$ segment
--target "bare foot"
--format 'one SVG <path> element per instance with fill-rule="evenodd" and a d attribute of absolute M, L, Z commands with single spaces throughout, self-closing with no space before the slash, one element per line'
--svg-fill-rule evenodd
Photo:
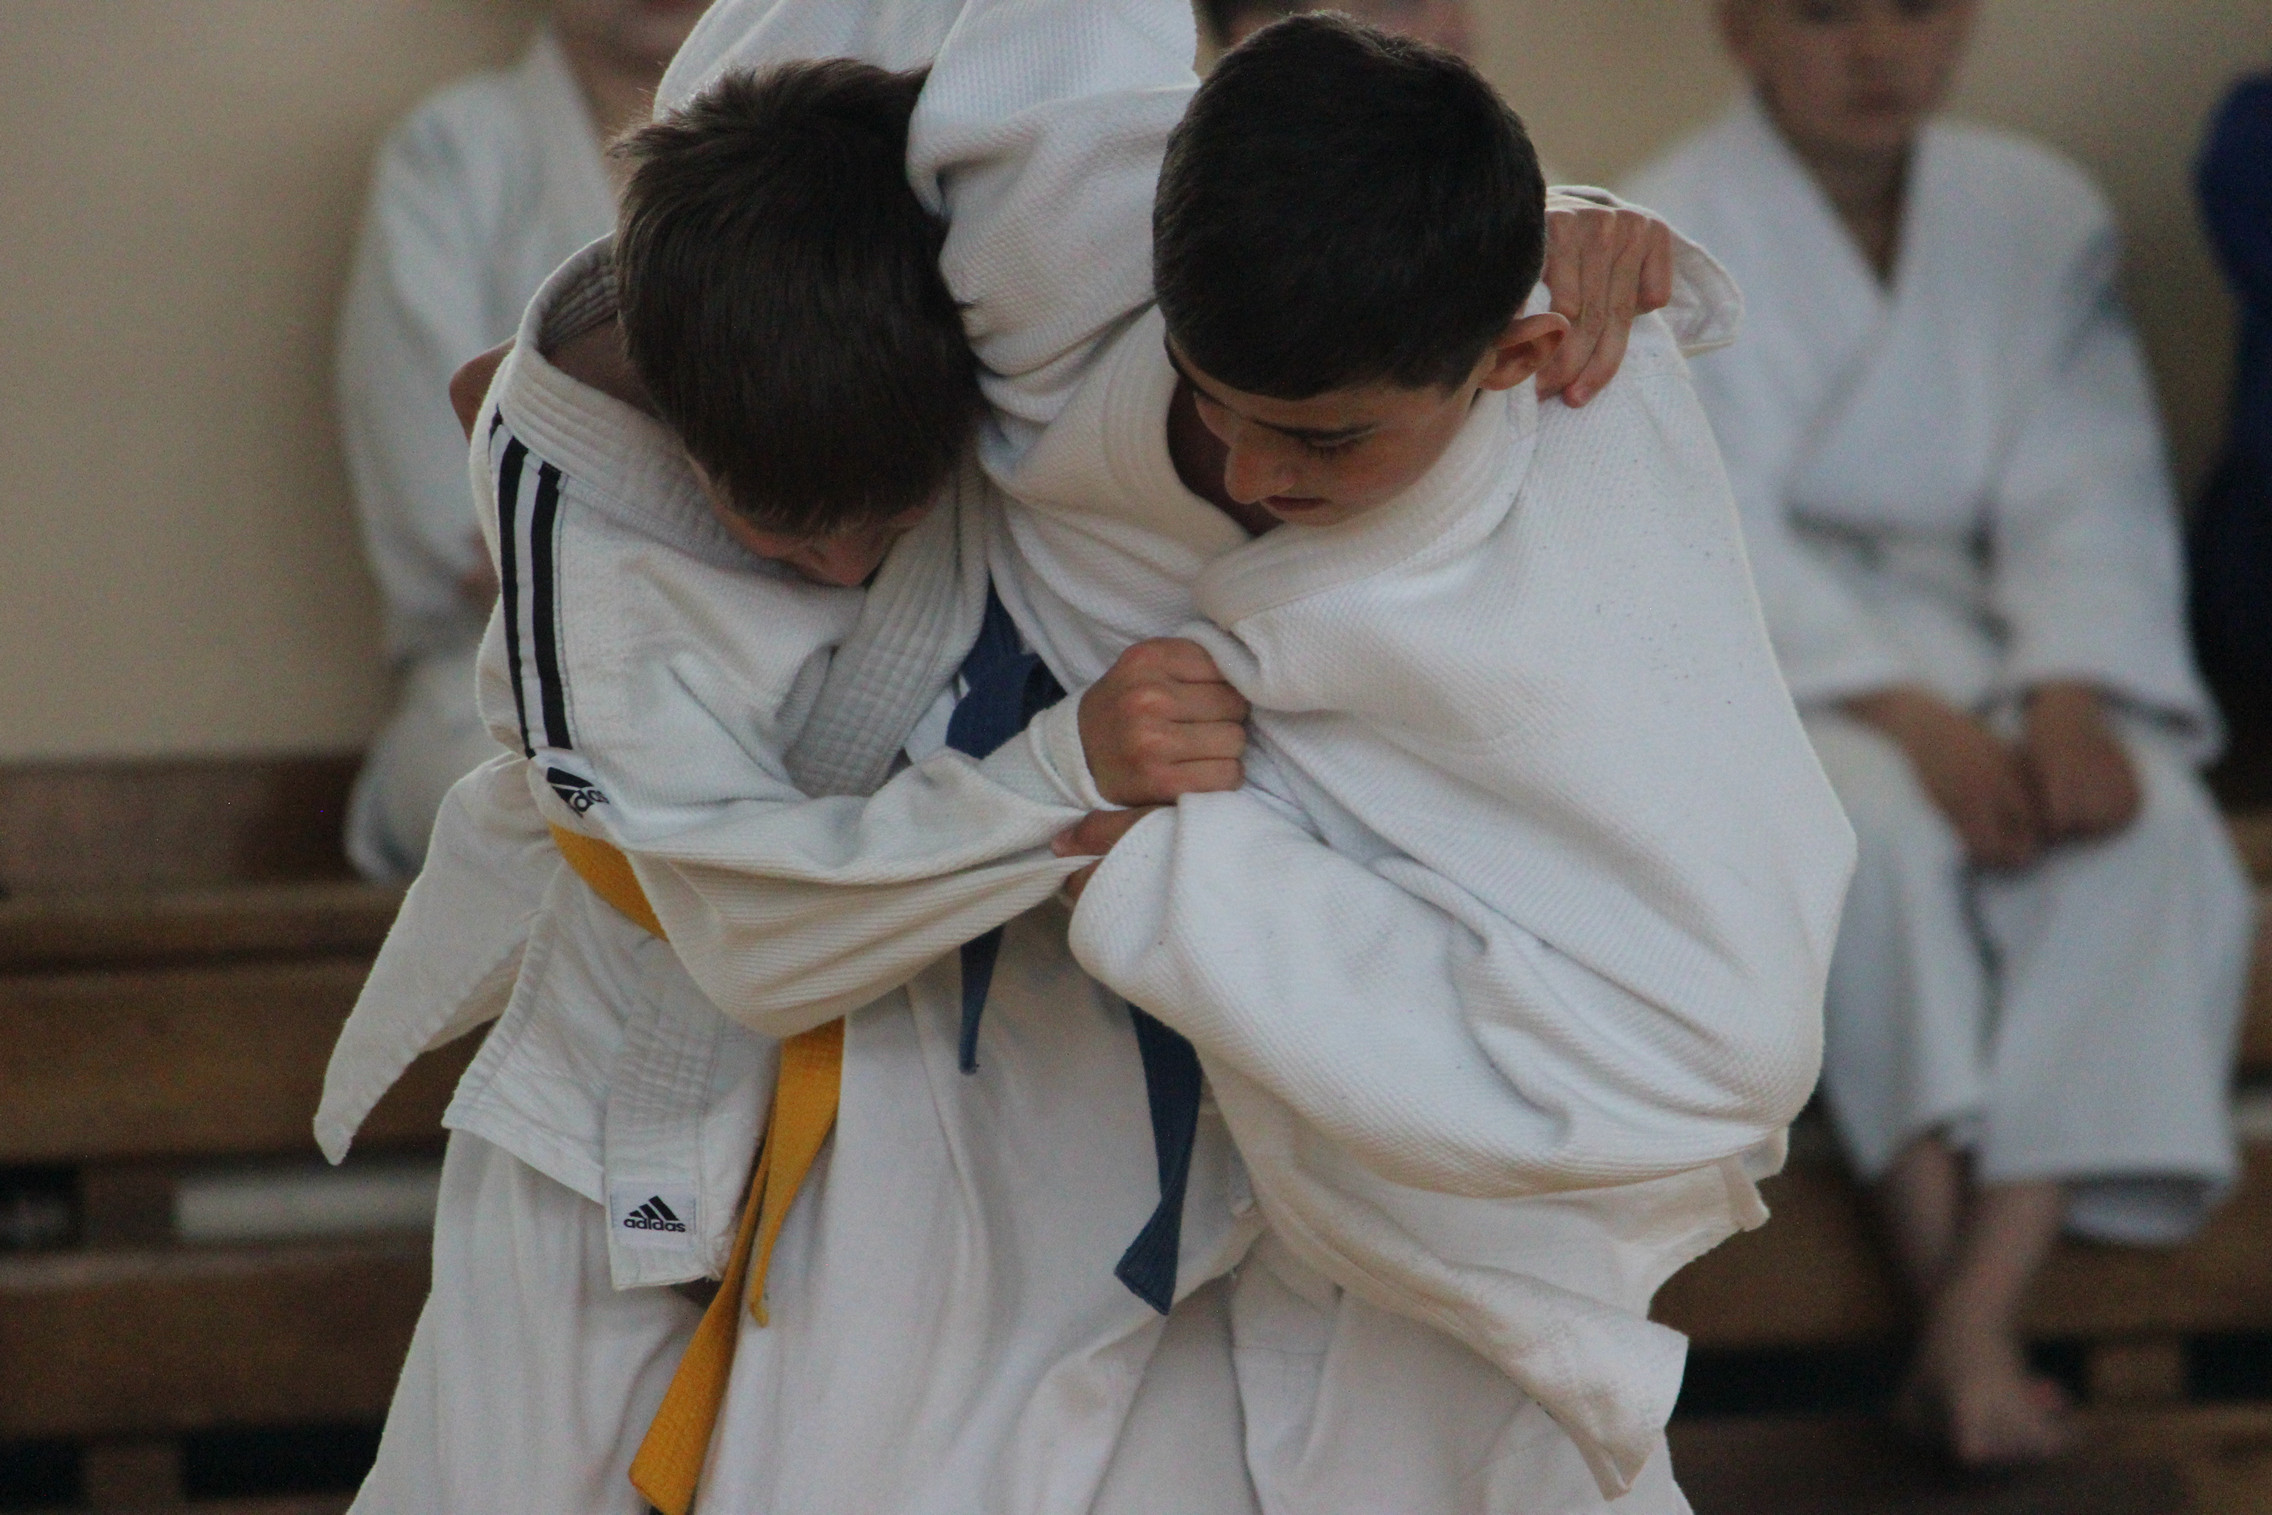
<path fill-rule="evenodd" d="M 2055 1382 L 2029 1372 L 2018 1343 L 2006 1337 L 1982 1334 L 1965 1339 L 1927 1339 L 1896 1402 L 1895 1416 L 1907 1429 L 1941 1445 L 1958 1463 L 1973 1469 L 2007 1468 L 2051 1461 L 2071 1449 L 2075 1438 L 2067 1397 Z"/>

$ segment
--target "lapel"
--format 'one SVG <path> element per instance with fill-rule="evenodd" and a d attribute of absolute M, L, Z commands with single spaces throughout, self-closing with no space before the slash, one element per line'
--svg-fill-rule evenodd
<path fill-rule="evenodd" d="M 2008 218 L 1971 168 L 1959 133 L 1929 122 L 1918 140 L 1901 230 L 1894 288 L 1884 294 L 1883 317 L 1824 396 L 1790 476 L 1790 501 L 1801 512 L 1836 521 L 1939 534 L 1977 530 L 2016 426 L 2033 351 L 2023 339 L 2025 292 L 2015 287 L 2011 248 L 1999 244 Z M 2044 268 L 2031 277 L 2053 279 L 2058 271 Z"/>

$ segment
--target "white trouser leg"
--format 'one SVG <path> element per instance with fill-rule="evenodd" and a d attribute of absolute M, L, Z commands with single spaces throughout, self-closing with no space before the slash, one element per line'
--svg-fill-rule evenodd
<path fill-rule="evenodd" d="M 1991 991 L 1977 929 L 1969 918 L 1965 858 L 1960 839 L 1920 786 L 1907 758 L 1893 742 L 1863 724 L 1833 713 L 1812 713 L 1805 720 L 1820 760 L 1857 834 L 1858 860 L 1830 970 L 1825 1009 L 1824 1091 L 1844 1146 L 1864 1179 L 1877 1179 L 1907 1144 L 1928 1131 L 1978 1113 L 1985 1102 Z"/>
<path fill-rule="evenodd" d="M 1265 1236 L 1236 1275 L 1231 1308 L 1233 1352 L 1246 1430 L 1248 1465 L 1265 1515 L 1328 1515 L 1380 1511 L 1408 1515 L 1687 1515 L 1689 1507 L 1673 1480 L 1669 1454 L 1661 1446 L 1632 1488 L 1615 1501 L 1605 1499 L 1577 1448 L 1541 1407 L 1495 1367 L 1446 1335 L 1351 1297 Z"/>
<path fill-rule="evenodd" d="M 702 1312 L 690 1301 L 662 1287 L 618 1292 L 610 1284 L 604 1210 L 481 1139 L 453 1132 L 444 1165 L 434 1244 L 434 1278 L 385 1427 L 376 1463 L 355 1501 L 352 1515 L 418 1515 L 479 1511 L 497 1515 L 635 1515 L 646 1507 L 626 1479 L 630 1462 Z"/>
<path fill-rule="evenodd" d="M 347 855 L 361 874 L 372 879 L 405 879 L 419 872 L 442 800 L 456 780 L 498 753 L 497 741 L 481 720 L 476 705 L 477 647 L 436 652 L 408 665 L 400 682 L 395 708 L 372 744 L 351 796 L 346 835 Z"/>
<path fill-rule="evenodd" d="M 2164 1242 L 2180 1239 L 2201 1221 L 2209 1198 L 2232 1180 L 2236 1161 L 2229 1115 L 2230 1068 L 2253 925 L 2253 900 L 2217 810 L 2201 782 L 2163 737 L 2139 731 L 2126 742 L 2144 791 L 2141 813 L 2127 829 L 2103 840 L 2057 847 L 2025 874 L 1984 880 L 1976 887 L 1980 917 L 1997 969 L 2001 992 L 1977 1162 L 1985 1179 L 2080 1179 L 2070 1224 L 2109 1240 Z"/>

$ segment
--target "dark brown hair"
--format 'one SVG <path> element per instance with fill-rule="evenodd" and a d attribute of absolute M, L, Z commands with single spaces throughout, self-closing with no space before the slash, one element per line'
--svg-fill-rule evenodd
<path fill-rule="evenodd" d="M 614 150 L 637 164 L 622 201 L 614 253 L 626 350 L 657 411 L 742 516 L 773 532 L 812 538 L 890 517 L 929 499 L 961 460 L 981 407 L 975 368 L 956 305 L 937 268 L 944 229 L 914 196 L 905 167 L 908 122 L 924 78 L 837 58 L 724 77 L 675 114 L 628 135 Z"/>
<path fill-rule="evenodd" d="M 1154 274 L 1159 304 L 1178 349 L 1207 375 L 1248 393 L 1293 400 L 1379 380 L 1409 387 L 1453 385 L 1463 379 L 1521 308 L 1540 276 L 1544 255 L 1544 183 L 1524 125 L 1471 65 L 1447 52 L 1330 14 L 1302 14 L 1272 23 L 1221 58 L 1169 139 L 1154 210 Z"/>

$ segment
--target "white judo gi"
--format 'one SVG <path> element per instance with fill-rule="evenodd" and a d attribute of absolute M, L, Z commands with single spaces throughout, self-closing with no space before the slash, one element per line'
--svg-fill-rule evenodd
<path fill-rule="evenodd" d="M 2175 511 L 2148 380 L 2116 290 L 2118 240 L 2106 202 L 2075 168 L 2030 142 L 1938 121 L 1920 133 L 1891 287 L 1877 280 L 1824 196 L 1757 103 L 1748 100 L 1628 186 L 1723 258 L 1747 293 L 1747 331 L 1738 345 L 1697 363 L 1697 384 L 1728 462 L 1774 644 L 1820 754 L 1860 835 L 1860 863 L 1831 977 L 1825 1087 L 1839 1132 L 1861 1173 L 1874 1179 L 1916 1137 L 1941 1129 L 1972 1148 L 1984 1180 L 2066 1179 L 2075 1184 L 2070 1226 L 2105 1239 L 2168 1242 L 2190 1233 L 2235 1171 L 2226 1086 L 2251 920 L 2250 897 L 2213 804 L 2192 770 L 2215 751 L 2219 723 L 2188 656 Z M 2005 723 L 2029 687 L 2060 678 L 2091 681 L 2112 697 L 2144 794 L 2142 814 L 2119 836 L 2062 847 L 2018 875 L 1980 876 L 1895 745 L 1837 709 L 1841 699 L 1909 682 Z"/>
<path fill-rule="evenodd" d="M 1483 396 L 1446 456 L 1399 498 L 1336 528 L 1281 527 L 1255 540 L 1178 482 L 1165 439 L 1175 380 L 1156 310 L 1118 339 L 1014 478 L 995 578 L 1037 648 L 1069 679 L 1092 677 L 1132 640 L 1179 631 L 1197 637 L 1256 708 L 1248 791 L 1195 797 L 1133 830 L 1105 861 L 1073 921 L 1082 965 L 1196 1041 L 1277 1241 L 1366 1302 L 1435 1327 L 1493 1363 L 1553 1413 L 1611 1491 L 1637 1475 L 1679 1387 L 1681 1346 L 1645 1314 L 1664 1277 L 1762 1213 L 1750 1179 L 1780 1164 L 1780 1131 L 1813 1085 L 1821 992 L 1853 843 L 1780 682 L 1743 566 L 1739 527 L 1673 333 L 1661 318 L 1640 323 L 1619 381 L 1588 409 L 1538 405 L 1529 388 Z M 1718 340 L 1734 315 L 1690 287 L 1679 315 Z"/>
<path fill-rule="evenodd" d="M 1757 1212 L 1741 1157 L 1772 1138 L 1811 1073 L 1804 984 L 1819 973 L 1802 898 L 1842 866 L 1840 827 L 1787 878 L 1783 903 L 1727 911 L 1682 887 L 1682 845 L 1639 853 L 1643 890 L 1676 924 L 1612 972 L 1706 943 L 1745 977 L 1779 931 L 1792 959 L 1758 975 L 1746 1020 L 1711 992 L 1656 1007 L 1543 940 L 1491 917 L 1520 890 L 1462 906 L 1472 855 L 1441 876 L 1340 809 L 1322 812 L 1363 863 L 1336 856 L 1296 828 L 1276 879 L 1312 877 L 1373 932 L 1307 923 L 1340 956 L 1303 965 L 1339 1002 L 1322 1050 L 1233 1044 L 1209 1062 L 1252 1081 L 1303 1244 L 1271 1235 L 1228 1289 L 1206 1284 L 1240 1258 L 1260 1225 L 1220 1118 L 1203 1118 L 1184 1232 L 1182 1302 L 1164 1327 L 1110 1279 L 1110 1262 L 1157 1190 L 1126 1009 L 1074 968 L 1053 906 L 1015 920 L 996 978 L 976 1081 L 954 1069 L 955 969 L 938 955 L 1067 871 L 1038 844 L 1095 798 L 1053 812 L 1046 788 L 984 797 L 1007 817 L 947 881 L 919 878 L 909 852 L 953 834 L 1000 765 L 948 760 L 906 773 L 873 805 L 798 806 L 771 751 L 828 725 L 830 693 L 905 548 L 846 629 L 842 591 L 813 591 L 811 643 L 847 636 L 826 668 L 778 643 L 762 655 L 710 646 L 755 633 L 746 607 L 781 587 L 703 560 L 702 523 L 616 511 L 576 483 L 608 468 L 511 406 L 484 459 L 519 441 L 554 464 L 553 603 L 583 606 L 629 584 L 622 609 L 549 616 L 519 573 L 485 663 L 488 706 L 506 739 L 537 750 L 528 786 L 509 760 L 462 784 L 437 834 L 436 865 L 420 882 L 335 1062 L 322 1129 L 335 1149 L 400 1062 L 432 1038 L 510 1005 L 454 1109 L 453 1193 L 610 1234 L 607 1246 L 537 1249 L 513 1321 L 586 1308 L 601 1257 L 619 1284 L 715 1270 L 730 1207 L 701 1155 L 754 1137 L 766 1037 L 708 1061 L 670 956 L 544 856 L 544 822 L 596 829 L 628 848 L 680 959 L 714 1000 L 763 1033 L 800 1029 L 917 972 L 913 984 L 850 1018 L 839 1130 L 775 1253 L 773 1327 L 745 1330 L 702 1497 L 729 1508 L 1346 1510 L 1352 1497 L 1407 1509 L 1592 1509 L 1627 1484 L 1626 1510 L 1679 1510 L 1657 1431 L 1678 1376 L 1678 1342 L 1639 1315 L 1661 1274 Z M 564 1389 L 524 1380 L 560 1355 L 519 1351 L 438 1286 L 424 1345 L 362 1507 L 623 1508 L 621 1428 L 530 1412 Z M 1141 226 L 1160 139 L 1181 101 L 1140 89 L 1119 104 L 1152 129 L 1140 179 L 1098 171 L 1121 153 L 1111 133 L 1064 139 L 1046 84 L 1095 92 L 1080 68 L 1047 76 L 1037 113 L 953 116 L 958 57 L 949 46 L 926 96 L 975 162 L 1054 140 L 1061 177 L 971 178 L 1032 231 L 1005 257 L 950 234 L 945 266 L 1032 294 L 1047 223 L 1029 211 L 1134 183 Z M 643 1420 L 685 1312 L 600 1308 L 586 1364 Z M 1366 1059 L 1392 1041 L 1354 946 L 1402 940 L 1414 1046 L 1390 1049 L 1421 1109 L 1384 1096 Z M 1719 692 L 1757 686 L 1757 632 L 1738 570 L 1736 595 L 1698 594 L 1704 640 L 1734 661 Z M 523 1482 L 497 1481 L 479 1457 L 444 1466 L 426 1448 L 472 1426 L 520 1433 L 556 1424 L 555 1456 L 506 1460 Z M 1015 460 L 1017 424 L 1039 425 L 1085 367 L 1030 343 L 1010 419 L 989 454 Z M 690 1207 L 688 1244 L 666 1265 L 616 1235 L 646 1189 Z M 1049 786 L 1075 766 L 1046 723 L 1009 759 Z M 510 543 L 528 566 L 547 550 L 528 525 L 545 491 L 523 460 Z M 1116 244 L 1084 289 L 1142 288 L 1141 242 Z M 1186 72 L 1188 16 L 1137 43 L 1138 61 Z M 1492 1201 L 1532 1193 L 1520 1225 L 1420 1192 L 1439 1188 Z M 1605 1226 L 1596 1195 L 1558 1196 L 1613 1180 L 1642 1197 Z M 1001 6 L 1040 37 L 1081 7 Z M 755 770 L 738 798 L 702 792 L 736 761 Z M 1712 541 L 1712 475 L 1682 515 Z M 1391 1258 L 1383 1283 L 1348 1292 L 1313 1257 L 1346 1277 Z M 849 921 L 841 890 L 856 881 L 882 927 Z M 1606 1117 L 1558 1143 L 1551 1129 L 1600 1101 Z M 1644 923 L 1613 878 L 1592 903 Z M 1677 1083 L 1655 1130 L 1620 1128 Z M 441 1233 L 514 1231 L 445 1211 Z M 1598 1028 L 1550 1003 L 1569 994 L 1604 1016 Z M 1055 331 L 1085 339 L 1113 324 L 1074 316 Z M 988 8 L 975 6 L 957 35 L 984 41 Z M 575 397 L 544 384 L 527 412 Z M 1629 1079 L 1593 1066 L 1634 1051 Z M 1574 812 L 1623 790 L 1564 795 Z M 1344 866 L 1392 887 L 1349 890 Z M 1651 1035 L 1690 1043 L 1652 1059 Z M 502 846 L 457 845 L 489 827 Z"/>
<path fill-rule="evenodd" d="M 1104 802 L 1088 781 L 1071 703 L 1048 714 L 981 769 L 955 756 L 909 770 L 870 805 L 803 804 L 801 793 L 871 787 L 952 675 L 984 604 L 983 520 L 948 498 L 866 593 L 813 587 L 736 549 L 710 518 L 680 454 L 662 428 L 553 371 L 541 354 L 597 311 L 605 247 L 574 261 L 541 293 L 497 382 L 479 470 L 505 595 L 483 655 L 483 705 L 497 739 L 517 748 L 453 790 L 434 849 L 336 1054 L 318 1132 L 336 1155 L 379 1093 L 417 1051 L 503 1012 L 451 1109 L 451 1180 L 437 1231 L 437 1284 L 362 1508 L 633 1508 L 623 1471 L 689 1323 L 681 1301 L 641 1287 L 717 1273 L 763 1112 L 773 1041 L 719 1017 L 661 944 L 593 897 L 550 847 L 547 822 L 588 829 L 703 877 L 701 841 L 779 875 L 740 923 L 763 940 L 765 969 L 803 997 L 771 997 L 764 1030 L 799 1029 L 855 1007 L 940 955 L 940 943 L 887 970 L 836 922 L 850 886 L 885 931 L 900 900 L 951 945 L 1045 898 L 1077 863 L 1048 853 L 1048 837 Z M 849 1237 L 832 1250 L 794 1226 L 777 1255 L 774 1296 L 784 1329 L 746 1355 L 757 1361 L 800 1324 L 835 1326 L 825 1352 L 792 1343 L 812 1417 L 797 1445 L 846 1484 L 847 1507 L 1018 1507 L 997 1484 L 1042 1479 L 1035 1508 L 1086 1507 L 1161 1325 L 1111 1277 L 1111 1264 L 1156 1192 L 1147 1109 L 1125 1006 L 1080 975 L 1064 951 L 1062 914 L 1016 925 L 997 973 L 979 1080 L 954 1068 L 959 996 L 950 959 L 926 1003 L 891 995 L 848 1026 L 843 1105 L 829 1155 L 811 1181 Z M 1243 1248 L 1229 1145 L 1217 1136 L 1195 1175 L 1188 1271 L 1205 1278 Z M 1005 879 L 948 838 L 956 825 L 1019 857 Z M 659 1200 L 685 1232 L 625 1225 Z M 912 845 L 927 846 L 915 890 L 894 892 Z M 701 942 L 705 929 L 664 904 L 673 936 Z M 783 951 L 799 924 L 815 939 L 814 962 Z M 831 957 L 876 981 L 831 987 Z M 840 1291 L 817 1309 L 798 1293 L 804 1279 Z M 579 1413 L 615 1393 L 623 1424 Z M 865 1324 L 872 1351 L 845 1352 L 848 1322 Z M 802 871 L 830 885 L 800 900 L 787 883 Z M 831 698 L 832 676 L 865 669 L 846 699 Z M 943 1054 L 927 1031 L 930 1007 L 947 1016 Z M 499 1434 L 516 1438 L 512 1456 L 478 1455 Z M 997 1471 L 1004 1443 L 1034 1466 Z M 1081 1280 L 1052 1299 L 1052 1268 Z M 988 787 L 1009 771 L 1029 793 Z M 567 1224 L 582 1244 L 535 1233 Z"/>
<path fill-rule="evenodd" d="M 612 226 L 614 203 L 596 126 L 555 35 L 546 27 L 516 67 L 459 81 L 422 103 L 389 134 L 378 154 L 356 259 L 340 317 L 337 380 L 344 453 L 367 556 L 385 601 L 387 653 L 397 675 L 394 707 L 374 742 L 354 792 L 345 836 L 350 858 L 367 877 L 405 878 L 418 869 L 444 792 L 496 749 L 473 704 L 475 652 L 489 613 L 460 587 L 484 562 L 467 486 L 462 432 L 448 402 L 447 383 L 458 365 L 513 333 L 530 296 L 563 259 Z"/>
<path fill-rule="evenodd" d="M 624 1470 L 691 1324 L 685 1302 L 651 1288 L 720 1272 L 771 1086 L 774 1039 L 865 1004 L 922 963 L 878 976 L 861 929 L 904 936 L 911 917 L 955 943 L 1030 908 L 1080 863 L 1051 855 L 1048 838 L 1104 801 L 1087 779 L 1073 704 L 1050 711 L 981 766 L 949 753 L 903 771 L 872 800 L 805 801 L 837 771 L 883 768 L 945 686 L 984 599 L 983 496 L 946 498 L 869 592 L 813 586 L 735 546 L 714 520 L 676 442 L 656 423 L 558 373 L 541 354 L 611 309 L 604 242 L 569 263 L 537 297 L 480 428 L 503 597 L 482 657 L 482 709 L 499 741 L 518 747 L 454 788 L 434 848 L 335 1055 L 318 1132 L 334 1154 L 410 1056 L 490 1016 L 501 1016 L 445 1116 L 454 1136 L 437 1235 L 437 1280 L 362 1508 L 635 1508 Z M 812 1424 L 794 1427 L 802 1449 L 899 1447 L 902 1459 L 846 1458 L 876 1508 L 905 1508 L 912 1488 L 992 1491 L 999 1445 L 1026 1448 L 1046 1476 L 1084 1461 L 1072 1437 L 1088 1425 L 1092 1483 L 1120 1422 L 1062 1408 L 1124 1403 L 1158 1325 L 1110 1276 L 1111 1262 L 1152 1201 L 1149 1125 L 1125 1006 L 1078 975 L 1047 916 L 1017 922 L 996 983 L 981 1079 L 955 1067 L 960 998 L 953 961 L 851 1019 L 838 1130 L 813 1183 L 847 1240 L 786 1236 L 775 1267 L 778 1328 L 754 1350 L 791 1353 Z M 766 889 L 713 887 L 712 907 L 752 895 L 771 974 L 796 986 L 742 1026 L 719 1015 L 664 944 L 602 902 L 558 858 L 547 825 L 581 829 L 702 876 L 716 854 L 776 876 Z M 1199 1185 L 1221 1227 L 1194 1226 L 1193 1245 L 1221 1249 L 1233 1225 L 1226 1143 Z M 511 1457 L 451 1455 L 502 1433 Z M 582 1412 L 614 1395 L 624 1424 Z M 849 992 L 831 977 L 836 956 L 855 964 Z M 805 1297 L 823 1287 L 851 1297 L 824 1307 Z M 1084 1391 L 1083 1375 L 1102 1373 L 1115 1392 Z"/>
<path fill-rule="evenodd" d="M 1199 1039 L 1225 1109 L 1251 1112 L 1241 1143 L 1275 1227 L 1228 1311 L 1252 1477 L 1268 1509 L 1333 1508 L 1360 1487 L 1434 1508 L 1590 1508 L 1639 1479 L 1628 1508 L 1674 1508 L 1658 1435 L 1679 1379 L 1679 1341 L 1644 1320 L 1649 1295 L 1668 1272 L 1760 1214 L 1744 1161 L 1766 1162 L 1816 1070 L 1820 987 L 1852 844 L 1777 676 L 1742 564 L 1736 521 L 1670 331 L 1643 331 L 1633 392 L 1582 426 L 1558 406 L 1540 505 L 1512 507 L 1535 436 L 1527 393 L 1484 415 L 1416 505 L 1304 546 L 1288 531 L 1236 555 L 1262 605 L 1223 609 L 1242 631 L 1285 636 L 1292 600 L 1317 595 L 1296 667 L 1248 688 L 1326 744 L 1295 764 L 1295 819 L 1237 796 L 1220 825 L 1183 827 L 1216 875 L 1178 874 L 1172 904 L 1084 907 L 1080 919 L 1130 922 L 1107 981 Z M 997 551 L 994 580 L 1033 645 L 1068 685 L 1094 678 L 1129 641 L 1184 628 L 1200 568 L 1245 540 L 1234 524 L 1181 489 L 1165 459 L 1167 372 L 1155 316 L 1143 315 L 1093 367 L 1027 458 L 1014 427 L 993 437 L 987 458 L 1018 495 L 1048 492 L 1083 519 L 1044 552 Z M 740 1365 L 706 1484 L 760 1504 L 775 1485 L 737 1432 L 770 1436 L 786 1390 Z M 1473 657 L 1458 636 L 1397 641 L 1368 592 L 1411 605 L 1436 592 L 1431 627 L 1492 625 Z M 942 264 L 988 356 L 984 316 L 1002 268 L 959 258 L 953 219 Z M 1542 735 L 1489 676 L 1529 674 L 1569 719 Z M 1001 7 L 965 19 L 1030 27 L 1038 51 L 1049 6 Z M 1733 313 L 1702 307 L 1710 262 L 1686 257 L 1682 284 L 1700 324 Z M 716 943 L 681 952 L 721 1004 L 736 986 L 702 961 Z M 1430 1420 L 1460 1432 L 1450 1453 L 1406 1432 Z M 1405 688 L 1418 704 L 1390 713 L 1369 706 L 1381 686 Z M 1488 586 L 1543 581 L 1520 612 Z M 1525 1438 L 1542 1403 L 1566 1434 Z M 951 106 L 955 69 L 943 57 L 932 85 Z M 1397 754 L 1382 730 L 1443 744 Z M 1156 387 L 1132 412 L 1110 398 L 1144 382 Z M 1297 1338 L 1315 1347 L 1296 1371 L 1281 1347 Z M 1158 866 L 1126 864 L 1158 894 Z M 1115 931 L 1085 945 L 1108 963 Z M 1594 663 L 1567 628 L 1585 620 Z M 1256 898 L 1266 876 L 1289 908 Z M 1106 437 L 1084 406 L 1116 419 Z"/>

